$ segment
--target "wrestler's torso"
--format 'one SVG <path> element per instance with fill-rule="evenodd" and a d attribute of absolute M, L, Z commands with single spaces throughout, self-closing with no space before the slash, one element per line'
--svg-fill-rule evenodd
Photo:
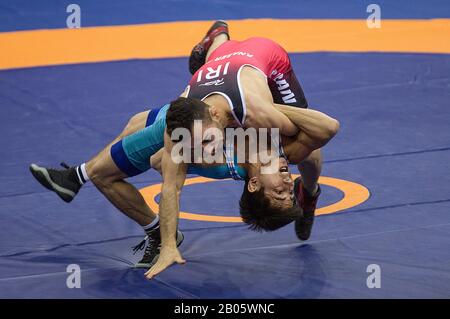
<path fill-rule="evenodd" d="M 245 68 L 252 69 L 253 73 L 250 71 L 250 77 L 255 81 L 262 81 L 261 85 L 268 88 L 268 81 L 272 81 L 281 72 L 286 72 L 291 69 L 290 61 L 286 52 L 277 44 L 269 39 L 259 38 L 251 38 L 244 41 L 227 41 L 216 49 L 211 55 L 206 63 L 194 74 L 189 83 L 187 96 L 203 100 L 215 95 L 220 95 L 229 106 L 236 121 L 241 126 L 245 126 L 247 107 L 246 97 L 243 95 L 248 93 L 243 91 L 243 83 L 241 80 L 241 74 L 245 75 Z M 268 98 L 273 100 L 269 91 Z"/>

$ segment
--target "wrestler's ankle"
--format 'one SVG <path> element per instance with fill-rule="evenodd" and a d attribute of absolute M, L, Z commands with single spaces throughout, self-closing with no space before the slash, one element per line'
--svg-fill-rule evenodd
<path fill-rule="evenodd" d="M 306 184 L 304 183 L 302 184 L 303 188 L 310 197 L 314 197 L 317 193 L 319 188 L 319 186 L 317 182 L 309 184 L 307 182 Z"/>
<path fill-rule="evenodd" d="M 207 61 L 211 53 L 221 45 L 226 42 L 229 41 L 228 35 L 224 33 L 223 33 L 221 34 L 220 34 L 215 37 L 211 46 L 208 50 L 206 58 Z"/>

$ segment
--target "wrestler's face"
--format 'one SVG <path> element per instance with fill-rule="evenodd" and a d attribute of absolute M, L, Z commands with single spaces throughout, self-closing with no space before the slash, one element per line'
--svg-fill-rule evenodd
<path fill-rule="evenodd" d="M 194 127 L 192 134 L 193 138 L 192 143 L 192 152 L 197 147 L 201 147 L 202 151 L 197 155 L 208 156 L 215 156 L 218 150 L 220 150 L 223 146 L 223 130 L 219 122 L 212 119 L 207 121 L 203 121 L 199 127 Z"/>
<path fill-rule="evenodd" d="M 264 193 L 266 197 L 270 200 L 271 206 L 285 209 L 294 206 L 294 183 L 289 170 L 287 161 L 283 158 L 276 159 L 275 170 L 270 170 L 275 172 L 267 174 L 261 173 L 259 176 L 259 180 L 261 185 L 264 189 Z"/>

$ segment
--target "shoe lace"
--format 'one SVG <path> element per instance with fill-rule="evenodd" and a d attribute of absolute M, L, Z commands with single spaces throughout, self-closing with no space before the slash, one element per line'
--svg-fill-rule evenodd
<path fill-rule="evenodd" d="M 145 237 L 138 245 L 132 247 L 133 250 L 133 254 L 136 254 L 139 250 L 143 250 L 145 246 L 145 244 L 147 240 L 150 237 L 146 236 Z"/>
<path fill-rule="evenodd" d="M 61 162 L 60 164 L 63 168 L 68 169 L 70 169 L 70 166 L 64 162 Z"/>
<path fill-rule="evenodd" d="M 147 235 L 139 244 L 133 247 L 132 246 L 133 252 L 133 254 L 135 254 L 139 251 L 144 249 L 145 246 L 145 253 L 143 254 L 150 254 L 154 252 L 152 251 L 159 249 L 159 246 L 160 244 L 158 239 L 154 237 L 150 236 Z M 145 245 L 148 240 L 147 246 Z"/>

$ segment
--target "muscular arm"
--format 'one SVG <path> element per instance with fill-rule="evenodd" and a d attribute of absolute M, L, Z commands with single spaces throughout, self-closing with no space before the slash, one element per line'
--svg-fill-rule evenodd
<path fill-rule="evenodd" d="M 176 236 L 178 222 L 180 193 L 186 177 L 187 165 L 184 163 L 175 163 L 171 155 L 173 144 L 168 135 L 164 135 L 164 149 L 162 154 L 161 167 L 163 179 L 163 183 L 161 192 L 160 211 L 159 215 L 160 219 L 161 247 L 160 255 L 155 265 L 145 273 L 146 279 L 151 279 L 163 271 L 175 262 L 180 263 L 185 263 L 177 247 Z"/>
<path fill-rule="evenodd" d="M 162 158 L 165 151 L 165 148 L 163 147 L 157 152 L 151 156 L 150 161 L 150 167 L 157 171 L 162 175 Z"/>
<path fill-rule="evenodd" d="M 248 93 L 248 101 L 252 103 L 247 103 L 247 114 L 246 116 L 245 127 L 264 128 L 279 128 L 281 134 L 287 136 L 295 136 L 299 132 L 299 128 L 282 112 L 271 102 L 268 101 L 272 99 L 271 96 L 267 97 L 263 95 L 255 95 Z"/>
<path fill-rule="evenodd" d="M 308 156 L 310 152 L 323 146 L 336 135 L 339 129 L 339 122 L 336 120 L 321 112 L 313 110 L 299 108 L 278 104 L 275 106 L 292 121 L 300 130 L 296 136 L 286 145 L 283 145 L 291 163 L 295 163 L 299 162 Z"/>
<path fill-rule="evenodd" d="M 161 167 L 163 180 L 160 205 L 160 227 L 162 246 L 176 247 L 176 233 L 178 221 L 179 209 L 179 197 L 186 177 L 187 165 L 184 163 L 175 163 L 171 156 L 171 152 L 173 144 L 168 135 L 165 133 L 165 146 L 162 155 Z"/>
<path fill-rule="evenodd" d="M 296 137 L 306 135 L 312 147 L 319 148 L 325 145 L 329 140 L 335 136 L 339 128 L 339 123 L 338 121 L 323 113 L 315 110 L 298 108 L 280 104 L 276 104 L 276 107 L 294 123 L 300 130 Z"/>
<path fill-rule="evenodd" d="M 275 107 L 271 106 L 269 107 L 262 107 L 258 110 L 258 114 L 255 116 L 247 123 L 249 127 L 260 128 L 279 128 L 281 134 L 287 136 L 295 136 L 299 131 L 299 129 L 286 115 L 279 111 Z"/>

